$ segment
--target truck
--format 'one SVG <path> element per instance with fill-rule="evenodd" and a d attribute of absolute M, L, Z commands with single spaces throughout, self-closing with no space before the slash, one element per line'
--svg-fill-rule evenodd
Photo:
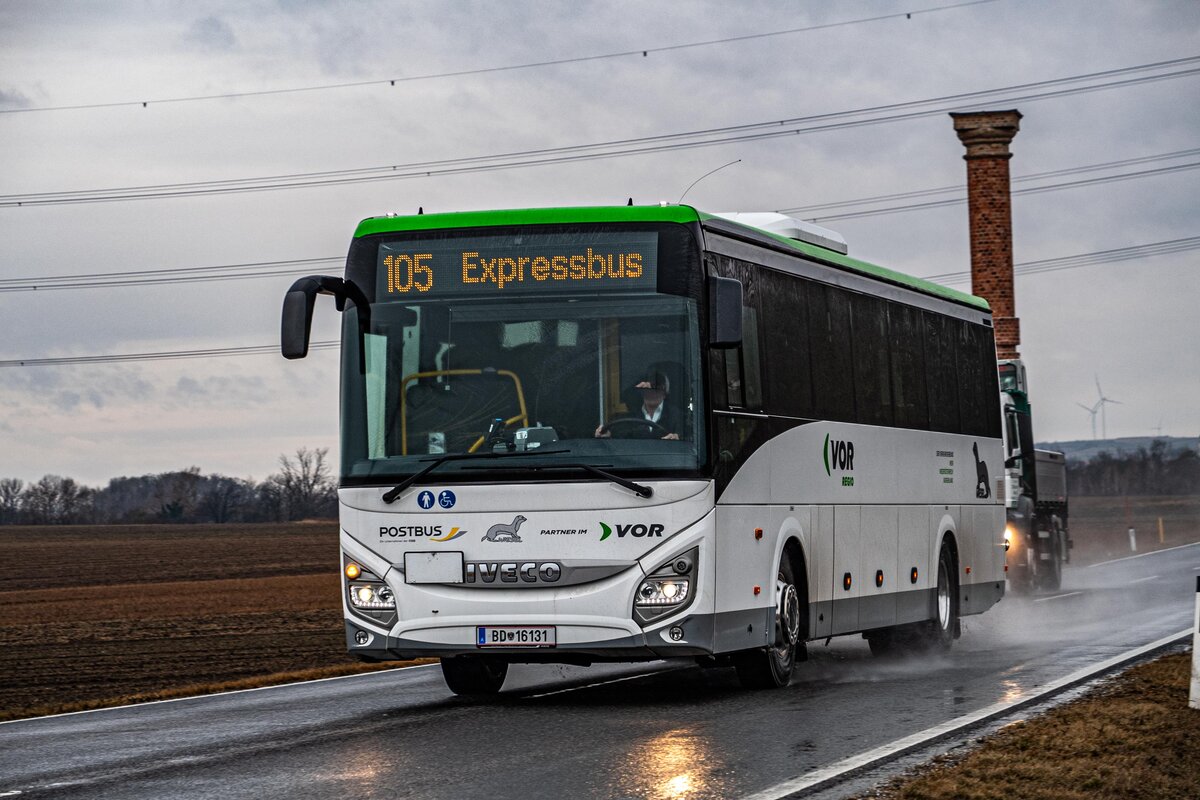
<path fill-rule="evenodd" d="M 1032 418 L 1026 369 L 1021 359 L 1006 359 L 998 363 L 1004 422 L 1006 523 L 1004 536 L 1007 574 L 1010 587 L 1016 594 L 1027 594 L 1037 590 L 1056 591 L 1061 585 L 1063 566 L 1068 562 L 1073 543 L 1069 531 L 1065 454 L 1055 451 L 1036 449 L 1033 441 Z"/>

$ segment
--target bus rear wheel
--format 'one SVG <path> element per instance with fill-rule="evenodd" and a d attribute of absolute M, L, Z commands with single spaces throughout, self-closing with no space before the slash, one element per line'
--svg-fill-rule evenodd
<path fill-rule="evenodd" d="M 505 680 L 508 669 L 507 662 L 494 658 L 478 656 L 460 656 L 441 659 L 441 667 L 444 679 L 451 691 L 458 695 L 492 695 L 498 693 Z"/>
<path fill-rule="evenodd" d="M 939 555 L 937 583 L 931 619 L 918 624 L 913 641 L 914 649 L 921 651 L 949 651 L 957 632 L 959 612 L 957 569 L 952 549 L 948 544 L 943 544 Z"/>
<path fill-rule="evenodd" d="M 781 560 L 777 577 L 774 641 L 770 647 L 741 652 L 735 662 L 739 679 L 744 687 L 754 689 L 782 688 L 789 685 L 796 662 L 805 658 L 804 630 L 807 617 L 807 587 L 803 584 L 798 585 L 789 555 L 785 552 Z"/>

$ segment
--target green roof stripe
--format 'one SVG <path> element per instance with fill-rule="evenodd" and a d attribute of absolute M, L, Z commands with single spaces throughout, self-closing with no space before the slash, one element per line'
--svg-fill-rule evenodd
<path fill-rule="evenodd" d="M 650 222 L 691 223 L 713 219 L 750 230 L 774 240 L 789 249 L 821 262 L 902 285 L 921 292 L 989 311 L 988 301 L 981 298 L 857 259 L 814 245 L 792 239 L 701 212 L 690 206 L 669 205 L 665 206 L 608 206 L 476 211 L 367 218 L 359 223 L 354 238 L 383 233 L 525 225 L 591 223 Z"/>

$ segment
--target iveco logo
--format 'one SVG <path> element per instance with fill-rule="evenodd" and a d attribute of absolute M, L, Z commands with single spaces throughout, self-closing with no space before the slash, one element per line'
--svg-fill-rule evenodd
<path fill-rule="evenodd" d="M 466 562 L 465 567 L 465 583 L 530 583 L 555 583 L 562 577 L 562 565 L 557 562 Z"/>

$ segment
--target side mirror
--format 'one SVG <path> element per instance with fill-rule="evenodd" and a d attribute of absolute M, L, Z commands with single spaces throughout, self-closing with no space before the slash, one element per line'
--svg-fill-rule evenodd
<path fill-rule="evenodd" d="M 290 359 L 305 358 L 308 352 L 311 330 L 311 324 L 316 295 L 328 294 L 333 296 L 338 310 L 343 312 L 347 299 L 358 307 L 360 326 L 365 330 L 369 320 L 369 306 L 365 296 L 356 285 L 335 277 L 325 276 L 308 276 L 295 281 L 284 297 L 281 322 L 281 352 L 284 357 Z"/>
<path fill-rule="evenodd" d="M 742 319 L 743 289 L 740 281 L 732 278 L 709 277 L 709 344 L 715 348 L 729 348 L 739 346 L 743 340 Z"/>

